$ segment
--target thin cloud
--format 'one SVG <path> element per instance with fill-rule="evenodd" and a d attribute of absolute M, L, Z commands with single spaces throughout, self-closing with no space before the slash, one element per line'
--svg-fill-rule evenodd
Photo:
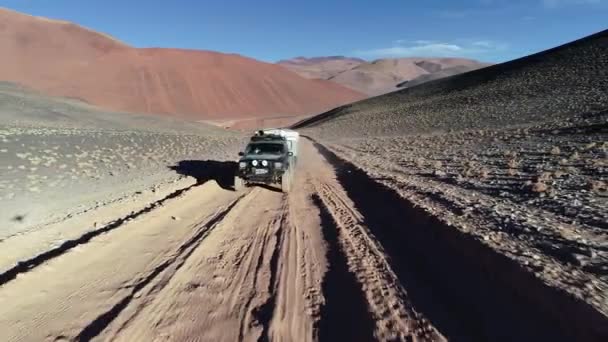
<path fill-rule="evenodd" d="M 507 12 L 512 10 L 517 7 L 516 5 L 506 4 L 501 1 L 496 1 L 492 2 L 489 2 L 476 7 L 470 7 L 450 9 L 442 10 L 434 13 L 440 18 L 449 19 L 459 19 L 471 17 L 492 16 L 497 15 L 501 15 Z"/>
<path fill-rule="evenodd" d="M 537 0 L 533 1 L 521 0 L 478 0 L 477 5 L 465 7 L 448 9 L 436 12 L 435 15 L 441 18 L 448 19 L 460 19 L 485 16 L 502 15 L 509 12 L 526 11 L 537 8 L 552 9 L 556 9 L 571 6 L 592 6 L 603 9 L 608 9 L 608 0 Z"/>
<path fill-rule="evenodd" d="M 542 5 L 546 8 L 556 8 L 565 6 L 578 5 L 596 5 L 601 4 L 607 2 L 604 0 L 542 0 Z"/>
<path fill-rule="evenodd" d="M 495 44 L 493 42 L 489 41 L 476 41 L 471 44 L 473 46 L 490 49 L 494 49 L 495 48 Z"/>
<path fill-rule="evenodd" d="M 453 57 L 457 56 L 468 57 L 481 55 L 506 50 L 508 45 L 488 40 L 464 40 L 461 42 L 441 42 L 429 40 L 417 40 L 408 43 L 406 42 L 383 48 L 356 51 L 355 54 L 359 56 L 380 58 L 395 57 L 418 57 L 423 56 L 446 57 Z M 398 43 L 404 41 L 394 41 Z"/>

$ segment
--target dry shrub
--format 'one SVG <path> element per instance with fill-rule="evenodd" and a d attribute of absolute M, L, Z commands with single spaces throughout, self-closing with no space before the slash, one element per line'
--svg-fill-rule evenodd
<path fill-rule="evenodd" d="M 592 161 L 592 165 L 595 167 L 604 167 L 608 166 L 608 159 L 596 159 Z"/>
<path fill-rule="evenodd" d="M 557 178 L 560 178 L 565 175 L 568 174 L 563 170 L 557 170 L 554 172 L 554 176 Z"/>
<path fill-rule="evenodd" d="M 459 183 L 463 182 L 466 179 L 462 176 L 464 175 L 458 174 L 455 176 L 455 180 Z"/>
<path fill-rule="evenodd" d="M 573 161 L 575 160 L 579 160 L 580 158 L 580 156 L 578 152 L 574 152 L 570 157 L 569 159 Z"/>
<path fill-rule="evenodd" d="M 478 173 L 478 176 L 482 179 L 484 179 L 488 178 L 490 174 L 489 170 L 485 168 L 481 168 Z"/>
<path fill-rule="evenodd" d="M 577 168 L 572 166 L 568 166 L 566 169 L 566 172 L 569 174 L 576 174 L 578 173 L 578 169 Z"/>
<path fill-rule="evenodd" d="M 546 192 L 549 188 L 548 185 L 543 182 L 539 181 L 538 181 L 534 183 L 533 183 L 530 189 L 532 192 L 537 193 L 542 193 Z"/>
<path fill-rule="evenodd" d="M 590 142 L 592 143 L 587 144 L 584 149 L 586 150 L 590 150 L 597 146 L 597 143 L 595 142 Z"/>
<path fill-rule="evenodd" d="M 599 180 L 591 180 L 588 184 L 588 189 L 595 193 L 599 195 L 608 195 L 608 185 L 606 182 Z"/>
<path fill-rule="evenodd" d="M 545 182 L 549 181 L 553 178 L 553 174 L 550 172 L 542 172 L 541 174 L 537 176 L 537 182 Z"/>
<path fill-rule="evenodd" d="M 520 164 L 521 163 L 517 160 L 515 159 L 511 159 L 507 162 L 507 166 L 512 169 L 515 169 L 519 168 Z"/>

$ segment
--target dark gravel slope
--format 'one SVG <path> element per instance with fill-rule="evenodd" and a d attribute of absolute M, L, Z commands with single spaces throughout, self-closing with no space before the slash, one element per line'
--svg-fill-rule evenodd
<path fill-rule="evenodd" d="M 574 42 L 510 62 L 443 79 L 335 109 L 294 125 L 305 135 L 312 137 L 341 159 L 354 165 L 368 177 L 397 194 L 411 206 L 422 209 L 462 236 L 474 239 L 498 252 L 569 300 L 574 299 L 588 305 L 598 326 L 608 326 L 608 101 L 608 30 Z M 564 321 L 579 319 L 592 322 L 590 317 L 561 307 Z M 408 225 L 411 217 L 395 224 L 405 231 L 416 231 L 419 227 Z M 555 304 L 547 299 L 548 307 Z M 424 249 L 433 249 L 432 243 Z"/>
<path fill-rule="evenodd" d="M 337 108 L 297 124 L 295 128 L 306 128 L 315 127 L 315 135 L 333 137 L 338 130 L 341 136 L 359 137 L 364 136 L 415 134 L 437 131 L 492 128 L 499 128 L 505 125 L 523 124 L 551 119 L 566 119 L 575 114 L 583 115 L 600 111 L 608 107 L 608 30 L 568 44 L 530 56 L 468 73 L 426 83 L 422 85 Z"/>

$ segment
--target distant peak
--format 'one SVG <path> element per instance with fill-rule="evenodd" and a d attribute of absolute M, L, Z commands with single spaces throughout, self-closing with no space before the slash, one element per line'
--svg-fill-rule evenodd
<path fill-rule="evenodd" d="M 335 60 L 346 61 L 350 61 L 363 63 L 365 60 L 358 58 L 354 57 L 350 57 L 338 55 L 334 55 L 332 56 L 320 56 L 312 57 L 298 56 L 290 59 L 282 60 L 278 61 L 277 64 L 294 63 L 317 63 Z"/>

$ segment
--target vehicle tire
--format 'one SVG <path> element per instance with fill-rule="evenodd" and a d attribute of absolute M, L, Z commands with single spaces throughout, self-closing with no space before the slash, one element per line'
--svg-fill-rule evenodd
<path fill-rule="evenodd" d="M 243 187 L 243 181 L 240 177 L 236 176 L 234 178 L 234 190 L 237 191 L 241 190 Z"/>
<path fill-rule="evenodd" d="M 288 171 L 281 176 L 281 189 L 283 193 L 287 193 L 290 191 L 291 187 L 291 179 L 290 174 Z"/>

